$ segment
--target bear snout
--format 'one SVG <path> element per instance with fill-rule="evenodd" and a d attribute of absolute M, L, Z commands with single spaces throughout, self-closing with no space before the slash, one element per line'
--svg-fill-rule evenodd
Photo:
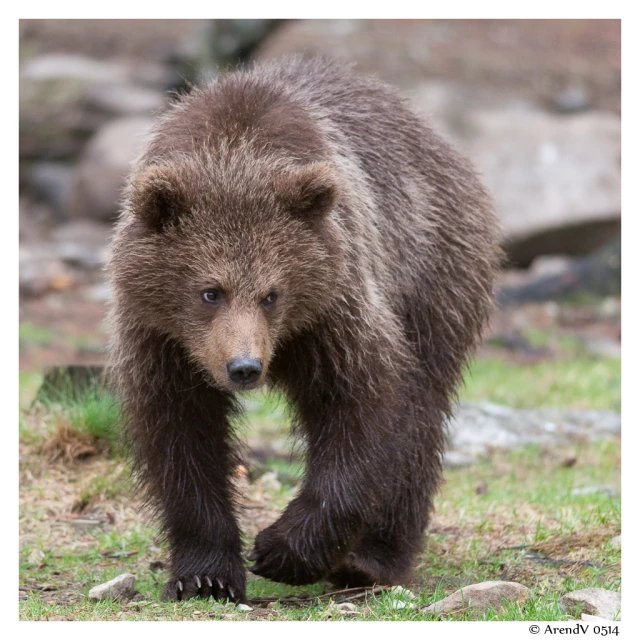
<path fill-rule="evenodd" d="M 261 375 L 263 370 L 262 363 L 257 359 L 245 356 L 240 357 L 227 363 L 226 367 L 229 378 L 232 383 L 244 386 L 257 382 Z"/>

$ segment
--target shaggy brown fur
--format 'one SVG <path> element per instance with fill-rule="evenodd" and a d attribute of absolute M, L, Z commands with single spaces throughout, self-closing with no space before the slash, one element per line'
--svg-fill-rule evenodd
<path fill-rule="evenodd" d="M 231 476 L 235 461 L 229 418 L 239 409 L 232 392 L 265 383 L 285 391 L 306 442 L 307 468 L 301 490 L 278 521 L 258 535 L 252 555 L 255 574 L 290 584 L 306 584 L 326 578 L 340 584 L 398 584 L 408 579 L 413 558 L 420 550 L 434 494 L 440 483 L 444 428 L 461 374 L 489 312 L 498 257 L 496 225 L 489 199 L 469 163 L 412 113 L 392 89 L 338 64 L 295 59 L 232 73 L 181 98 L 158 123 L 154 137 L 132 173 L 109 267 L 114 288 L 112 371 L 125 410 L 141 486 L 157 508 L 170 549 L 172 578 L 163 591 L 165 599 L 201 596 L 244 598 L 245 577 Z M 232 379 L 230 366 L 248 360 L 257 367 L 250 377 Z"/>

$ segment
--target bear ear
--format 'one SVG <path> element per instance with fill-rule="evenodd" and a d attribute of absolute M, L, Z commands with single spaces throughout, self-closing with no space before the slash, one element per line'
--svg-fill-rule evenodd
<path fill-rule="evenodd" d="M 336 174 L 327 164 L 316 162 L 299 167 L 287 177 L 284 187 L 287 204 L 293 214 L 303 217 L 312 217 L 321 216 L 329 212 L 336 202 L 338 195 L 338 183 Z"/>
<path fill-rule="evenodd" d="M 176 174 L 170 167 L 162 166 L 153 166 L 146 169 L 134 178 L 129 189 L 130 206 L 132 211 L 150 230 L 160 232 L 164 231 L 170 223 L 176 222 L 186 210 L 187 204 L 178 182 Z"/>

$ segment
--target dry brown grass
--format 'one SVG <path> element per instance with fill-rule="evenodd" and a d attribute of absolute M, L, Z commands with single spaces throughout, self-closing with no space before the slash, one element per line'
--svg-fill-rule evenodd
<path fill-rule="evenodd" d="M 98 454 L 102 451 L 93 437 L 86 433 L 82 433 L 75 429 L 69 424 L 59 424 L 56 428 L 53 434 L 46 438 L 40 449 L 39 453 L 44 456 L 48 464 L 59 462 L 66 464 L 71 464 L 76 461 L 84 459 Z"/>

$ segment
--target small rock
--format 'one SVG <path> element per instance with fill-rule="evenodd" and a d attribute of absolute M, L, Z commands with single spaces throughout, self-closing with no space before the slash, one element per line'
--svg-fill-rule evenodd
<path fill-rule="evenodd" d="M 464 468 L 473 465 L 477 460 L 473 457 L 457 451 L 448 451 L 444 453 L 443 462 L 444 468 Z"/>
<path fill-rule="evenodd" d="M 30 553 L 28 557 L 28 561 L 30 565 L 38 565 L 45 559 L 45 554 L 42 550 L 38 548 L 34 548 Z"/>
<path fill-rule="evenodd" d="M 532 278 L 540 278 L 546 276 L 556 275 L 565 272 L 575 261 L 568 256 L 558 255 L 540 255 L 533 260 L 529 268 L 527 275 Z"/>
<path fill-rule="evenodd" d="M 511 601 L 524 602 L 529 594 L 529 589 L 517 582 L 490 581 L 467 586 L 440 601 L 425 607 L 426 612 L 439 615 L 455 613 L 469 609 L 485 611 L 491 608 L 499 610 L 504 600 Z"/>
<path fill-rule="evenodd" d="M 560 608 L 567 613 L 572 615 L 580 608 L 581 612 L 586 614 L 598 616 L 610 620 L 621 620 L 621 593 L 612 591 L 601 588 L 587 588 L 566 594 L 560 599 Z"/>
<path fill-rule="evenodd" d="M 89 593 L 89 598 L 93 600 L 103 600 L 109 598 L 117 600 L 129 599 L 136 595 L 135 584 L 135 575 L 128 573 L 124 573 L 106 583 L 93 587 Z"/>
<path fill-rule="evenodd" d="M 499 448 L 509 449 L 529 444 L 546 445 L 553 445 L 557 443 L 573 443 L 578 438 L 590 441 L 613 438 L 617 436 L 621 429 L 620 413 L 609 411 L 579 410 L 571 409 L 514 409 L 490 403 L 473 403 L 461 402 L 454 417 L 449 424 L 449 445 L 451 449 L 468 456 L 482 457 L 488 455 L 492 449 Z"/>
<path fill-rule="evenodd" d="M 357 608 L 356 607 L 355 605 L 351 603 L 346 602 L 344 603 L 340 603 L 335 606 L 336 610 L 344 612 L 355 612 Z"/>
<path fill-rule="evenodd" d="M 610 545 L 615 548 L 621 548 L 621 535 L 618 535 L 613 538 L 609 541 Z"/>
<path fill-rule="evenodd" d="M 590 97 L 586 90 L 583 86 L 569 86 L 553 95 L 551 102 L 551 106 L 561 113 L 573 113 L 589 109 L 591 105 Z"/>
<path fill-rule="evenodd" d="M 621 312 L 621 304 L 620 299 L 612 296 L 605 298 L 600 306 L 600 315 L 604 318 L 612 318 L 619 317 Z"/>
<path fill-rule="evenodd" d="M 407 589 L 402 586 L 398 585 L 394 586 L 390 589 L 390 593 L 399 598 L 406 600 L 414 600 L 416 597 L 414 593 L 408 589 Z"/>
<path fill-rule="evenodd" d="M 247 612 L 254 611 L 252 607 L 246 604 L 242 603 L 241 603 L 236 606 L 237 611 L 242 611 Z"/>
<path fill-rule="evenodd" d="M 584 496 L 591 495 L 599 493 L 605 493 L 614 498 L 618 496 L 617 490 L 613 488 L 604 486 L 591 486 L 587 487 L 583 487 L 572 490 L 571 495 L 574 496 Z"/>

